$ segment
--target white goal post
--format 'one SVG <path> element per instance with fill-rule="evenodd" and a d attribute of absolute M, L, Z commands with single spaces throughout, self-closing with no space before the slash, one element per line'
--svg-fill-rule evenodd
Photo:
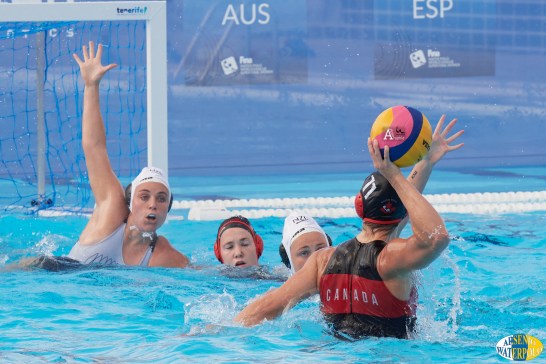
<path fill-rule="evenodd" d="M 159 0 L 157 1 L 125 1 L 105 2 L 21 3 L 0 3 L 0 22 L 29 22 L 52 21 L 146 21 L 147 118 L 147 164 L 161 168 L 168 174 L 168 120 L 167 97 L 167 6 L 166 1 Z"/>

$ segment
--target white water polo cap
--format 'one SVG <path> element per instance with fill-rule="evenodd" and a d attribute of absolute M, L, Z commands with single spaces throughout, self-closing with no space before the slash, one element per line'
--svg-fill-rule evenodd
<path fill-rule="evenodd" d="M 328 238 L 323 230 L 314 218 L 300 211 L 294 211 L 286 217 L 283 229 L 282 244 L 284 247 L 290 263 L 292 273 L 294 273 L 294 265 L 291 256 L 291 245 L 301 235 L 311 232 L 320 232 L 328 242 Z"/>
<path fill-rule="evenodd" d="M 131 199 L 129 205 L 130 212 L 132 208 L 133 199 L 135 195 L 136 188 L 141 184 L 149 182 L 155 182 L 163 184 L 167 189 L 169 193 L 168 199 L 170 200 L 172 194 L 170 188 L 168 181 L 162 169 L 155 167 L 144 167 L 138 176 L 132 181 L 131 186 Z"/>

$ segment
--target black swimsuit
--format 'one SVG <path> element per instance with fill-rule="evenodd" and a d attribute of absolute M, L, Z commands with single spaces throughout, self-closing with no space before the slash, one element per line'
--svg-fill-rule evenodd
<path fill-rule="evenodd" d="M 408 333 L 414 330 L 416 315 L 416 291 L 414 286 L 409 301 L 402 301 L 392 295 L 384 283 L 377 270 L 376 264 L 378 255 L 386 244 L 382 241 L 373 241 L 364 245 L 354 238 L 338 246 L 330 259 L 320 282 L 320 296 L 322 305 L 321 309 L 327 322 L 330 323 L 336 333 L 344 334 L 356 339 L 366 336 L 408 338 Z"/>

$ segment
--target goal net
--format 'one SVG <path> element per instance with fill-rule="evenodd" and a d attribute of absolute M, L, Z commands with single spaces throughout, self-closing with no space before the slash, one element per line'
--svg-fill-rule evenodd
<path fill-rule="evenodd" d="M 91 41 L 103 44 L 103 64 L 115 63 L 119 66 L 108 73 L 101 83 L 101 109 L 106 128 L 108 153 L 114 170 L 125 184 L 147 164 L 152 164 L 168 170 L 167 157 L 166 58 L 165 1 L 145 2 L 42 3 L 36 4 L 0 3 L 0 189 L 0 209 L 32 212 L 43 209 L 80 212 L 93 206 L 81 143 L 81 120 L 83 97 L 83 85 L 73 53 L 81 54 L 82 46 Z"/>

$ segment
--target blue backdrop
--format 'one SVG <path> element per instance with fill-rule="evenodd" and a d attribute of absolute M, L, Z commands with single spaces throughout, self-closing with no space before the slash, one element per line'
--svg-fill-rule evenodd
<path fill-rule="evenodd" d="M 440 168 L 477 168 L 488 166 L 542 165 L 546 160 L 546 149 L 541 131 L 545 129 L 546 71 L 546 4 L 540 1 L 450 0 L 374 1 L 368 0 L 216 1 L 186 0 L 168 2 L 169 114 L 169 162 L 172 175 L 185 175 L 360 171 L 369 165 L 365 141 L 375 117 L 387 107 L 402 104 L 420 109 L 434 125 L 442 114 L 459 119 L 459 127 L 465 129 L 464 148 L 447 156 Z"/>

